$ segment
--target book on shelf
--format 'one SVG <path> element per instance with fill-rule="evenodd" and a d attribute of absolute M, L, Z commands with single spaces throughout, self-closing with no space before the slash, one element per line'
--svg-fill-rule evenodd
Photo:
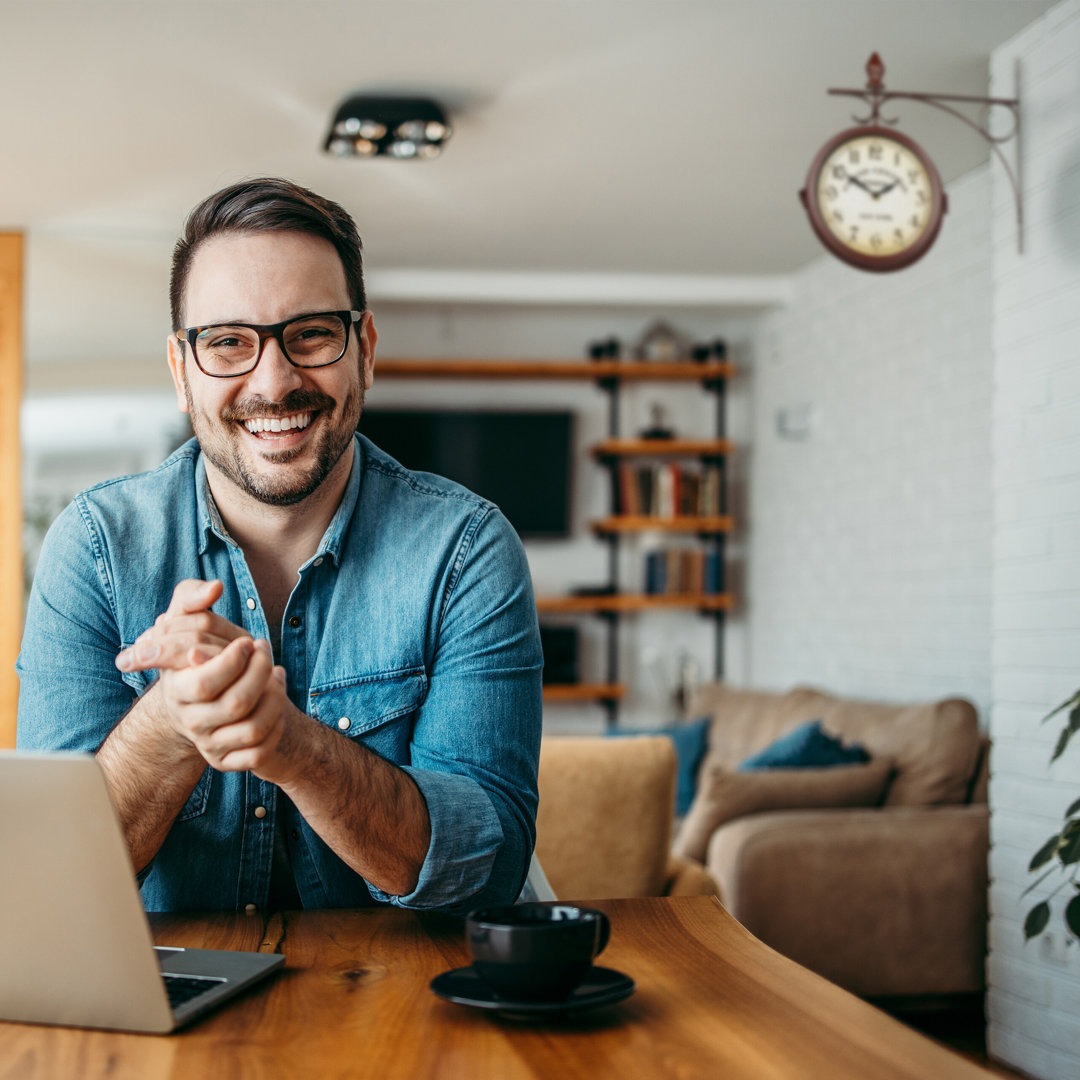
<path fill-rule="evenodd" d="M 669 462 L 636 465 L 622 460 L 616 468 L 616 512 L 621 515 L 667 518 L 686 516 L 715 516 L 720 514 L 720 476 L 718 466 L 714 463 L 704 465 Z"/>
<path fill-rule="evenodd" d="M 696 594 L 716 595 L 723 591 L 722 559 L 718 552 L 675 547 L 667 547 L 646 552 L 644 563 L 644 592 L 649 595 L 667 595 Z"/>

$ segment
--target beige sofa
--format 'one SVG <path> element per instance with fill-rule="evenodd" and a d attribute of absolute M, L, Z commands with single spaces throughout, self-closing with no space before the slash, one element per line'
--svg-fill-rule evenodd
<path fill-rule="evenodd" d="M 980 991 L 984 987 L 987 905 L 988 810 L 986 804 L 986 746 L 972 705 L 956 698 L 923 705 L 884 705 L 838 698 L 804 686 L 783 694 L 735 690 L 719 683 L 701 688 L 690 714 L 712 716 L 694 804 L 677 832 L 674 853 L 702 861 L 719 884 L 725 907 L 755 935 L 787 956 L 862 996 L 877 998 L 927 998 Z M 827 733 L 862 744 L 871 756 L 870 763 L 821 769 L 773 769 L 758 773 L 734 771 L 739 762 L 798 725 L 820 717 Z"/>

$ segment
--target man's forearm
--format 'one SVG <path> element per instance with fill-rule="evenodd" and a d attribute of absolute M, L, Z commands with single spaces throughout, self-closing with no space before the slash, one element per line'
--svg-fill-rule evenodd
<path fill-rule="evenodd" d="M 206 767 L 206 763 L 195 748 L 175 734 L 158 716 L 160 687 L 155 685 L 141 697 L 112 731 L 97 752 L 97 759 L 104 773 L 126 838 L 133 867 L 137 873 L 147 866 L 159 850 L 176 818 Z"/>
<path fill-rule="evenodd" d="M 298 731 L 292 729 L 297 744 L 289 748 L 289 756 L 305 765 L 280 786 L 310 826 L 346 864 L 374 886 L 391 895 L 406 895 L 415 890 L 430 841 L 431 829 L 426 803 L 417 785 L 405 771 L 305 716 Z"/>

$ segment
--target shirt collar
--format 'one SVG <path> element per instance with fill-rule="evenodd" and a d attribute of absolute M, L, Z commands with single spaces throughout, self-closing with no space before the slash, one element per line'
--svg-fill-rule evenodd
<path fill-rule="evenodd" d="M 336 563 L 357 503 L 364 465 L 364 451 L 359 438 L 354 435 L 354 456 L 352 466 L 342 498 L 316 552 L 305 566 L 315 559 L 330 557 Z M 237 546 L 224 526 L 208 483 L 204 457 L 201 451 L 196 459 L 195 480 L 198 519 L 199 551 L 200 556 L 206 553 L 211 532 L 230 545 Z"/>

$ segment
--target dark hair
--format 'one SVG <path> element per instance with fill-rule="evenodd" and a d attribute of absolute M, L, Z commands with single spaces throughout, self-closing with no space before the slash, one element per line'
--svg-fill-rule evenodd
<path fill-rule="evenodd" d="M 192 259 L 200 245 L 212 236 L 229 232 L 256 233 L 275 231 L 298 231 L 321 237 L 333 244 L 342 262 L 352 308 L 365 311 L 365 299 L 362 266 L 362 244 L 353 219 L 341 206 L 284 178 L 260 178 L 238 182 L 212 194 L 192 210 L 185 223 L 183 234 L 174 248 L 170 284 L 172 329 L 181 329 L 181 306 Z"/>

